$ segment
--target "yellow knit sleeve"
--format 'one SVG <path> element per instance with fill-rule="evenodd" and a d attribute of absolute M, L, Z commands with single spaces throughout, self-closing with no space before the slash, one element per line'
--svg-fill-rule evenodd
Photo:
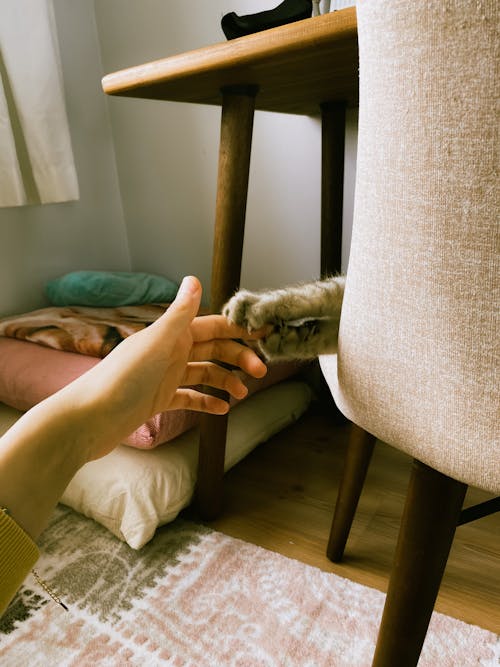
<path fill-rule="evenodd" d="M 9 516 L 5 510 L 0 509 L 0 616 L 1 616 L 39 557 L 39 550 L 34 542 L 14 520 Z"/>

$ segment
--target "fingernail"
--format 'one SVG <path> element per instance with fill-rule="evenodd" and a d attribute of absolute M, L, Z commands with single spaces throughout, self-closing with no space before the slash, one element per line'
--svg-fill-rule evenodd
<path fill-rule="evenodd" d="M 178 295 L 182 296 L 191 294 L 195 294 L 198 290 L 198 283 L 197 279 L 192 276 L 185 276 L 182 281 L 178 291 Z"/>

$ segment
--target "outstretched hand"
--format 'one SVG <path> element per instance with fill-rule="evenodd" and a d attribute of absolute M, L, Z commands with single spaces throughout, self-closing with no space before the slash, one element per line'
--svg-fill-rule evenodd
<path fill-rule="evenodd" d="M 179 383 L 180 388 L 176 392 L 167 409 L 182 408 L 207 412 L 215 414 L 223 414 L 229 410 L 228 402 L 192 389 L 192 385 L 205 385 L 225 391 L 238 400 L 246 397 L 247 389 L 238 375 L 209 360 L 221 362 L 240 369 L 252 376 L 258 378 L 263 377 L 267 371 L 266 367 L 253 350 L 236 340 L 257 340 L 262 334 L 258 332 L 250 334 L 239 326 L 230 323 L 221 315 L 213 315 L 193 318 L 188 331 L 191 338 L 191 347 L 183 376 Z M 194 305 L 198 310 L 201 296 L 201 287 L 196 279 L 188 278 L 188 289 L 193 289 Z M 165 322 L 165 327 L 170 325 Z"/>
<path fill-rule="evenodd" d="M 71 385 L 72 391 L 82 395 L 87 384 L 96 415 L 101 414 L 103 421 L 96 426 L 106 433 L 106 438 L 98 438 L 102 444 L 89 453 L 89 458 L 96 458 L 105 454 L 116 444 L 153 415 L 167 410 L 183 408 L 215 414 L 225 414 L 229 408 L 228 402 L 205 393 L 194 386 L 205 385 L 226 391 L 237 400 L 246 397 L 247 389 L 238 375 L 215 363 L 219 361 L 236 367 L 257 378 L 265 375 L 266 367 L 253 350 L 234 339 L 256 340 L 261 336 L 259 332 L 249 333 L 218 315 L 196 317 L 200 305 L 202 289 L 198 279 L 188 276 L 183 282 L 175 300 L 165 313 L 149 327 L 127 338 L 95 367 Z M 113 433 L 107 433 L 106 421 L 113 425 Z"/>

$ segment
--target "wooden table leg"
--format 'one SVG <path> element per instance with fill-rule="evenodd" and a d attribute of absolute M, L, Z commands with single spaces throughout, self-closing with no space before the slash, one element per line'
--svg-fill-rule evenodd
<path fill-rule="evenodd" d="M 223 97 L 214 236 L 210 308 L 212 312 L 220 312 L 221 307 L 239 286 L 240 279 L 250 160 L 256 87 L 231 87 L 223 90 Z M 219 515 L 222 509 L 223 481 L 227 423 L 227 416 L 203 415 L 200 428 L 197 497 L 200 515 L 205 520 L 210 520 Z"/>
<path fill-rule="evenodd" d="M 321 105 L 322 121 L 322 177 L 321 200 L 321 276 L 335 275 L 341 272 L 342 238 L 343 198 L 344 164 L 346 102 L 329 102 Z"/>

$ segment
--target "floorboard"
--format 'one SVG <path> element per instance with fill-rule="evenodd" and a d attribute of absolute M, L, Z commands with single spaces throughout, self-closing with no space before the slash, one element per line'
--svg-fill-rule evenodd
<path fill-rule="evenodd" d="M 209 524 L 214 529 L 380 590 L 386 590 L 410 468 L 410 459 L 400 452 L 381 443 L 377 444 L 346 550 L 343 563 L 333 564 L 326 558 L 325 551 L 347 438 L 348 425 L 330 417 L 324 409 L 314 405 L 299 421 L 260 446 L 225 476 L 225 508 L 222 516 Z M 437 610 L 465 621 L 500 633 L 500 513 L 458 528 L 436 606 Z M 472 504 L 492 497 L 478 489 L 470 489 L 465 503 Z"/>

